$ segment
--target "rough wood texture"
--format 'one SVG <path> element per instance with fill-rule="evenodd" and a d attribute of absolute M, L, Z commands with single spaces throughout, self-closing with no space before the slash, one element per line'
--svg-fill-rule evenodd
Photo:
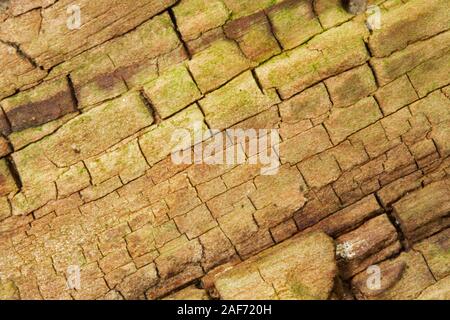
<path fill-rule="evenodd" d="M 447 0 L 369 1 L 314 0 L 76 0 L 13 0 L 0 2 L 0 299 L 205 299 L 209 298 L 350 299 L 448 299 L 450 200 L 450 75 L 449 71 L 450 25 Z M 368 29 L 366 4 L 377 5 L 381 16 L 381 27 Z M 277 171 L 271 176 L 258 160 L 271 150 Z M 249 149 L 251 143 L 264 141 L 262 128 L 273 131 L 275 144 L 260 143 L 258 151 Z M 377 265 L 381 270 L 379 287 L 367 286 Z M 247 130 L 246 144 L 227 129 Z M 67 286 L 74 272 L 80 275 L 80 287 Z M 225 152 L 235 162 L 211 164 Z M 193 136 L 178 143 L 173 134 L 182 131 Z M 180 151 L 182 161 L 175 163 L 170 155 L 173 150 Z M 213 148 L 218 141 L 222 143 L 211 153 L 202 152 Z M 81 21 L 76 27 L 78 7 Z"/>

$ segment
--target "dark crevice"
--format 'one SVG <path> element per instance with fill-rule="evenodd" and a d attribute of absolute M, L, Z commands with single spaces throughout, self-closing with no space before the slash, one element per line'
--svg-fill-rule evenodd
<path fill-rule="evenodd" d="M 84 168 L 88 175 L 89 179 L 90 185 L 94 186 L 93 180 L 90 170 L 88 170 L 88 168 L 86 164 L 86 162 L 87 161 L 83 160 L 80 162 L 83 164 Z"/>
<path fill-rule="evenodd" d="M 70 74 L 69 74 L 66 76 L 69 87 L 70 92 L 72 100 L 77 109 L 79 109 L 79 102 L 76 95 L 76 91 Z"/>
<path fill-rule="evenodd" d="M 425 256 L 420 250 L 413 249 L 411 249 L 415 252 L 419 253 L 422 257 L 425 263 L 425 264 L 433 278 L 437 283 L 440 280 L 438 279 L 437 279 L 432 270 L 432 269 L 429 264 Z"/>
<path fill-rule="evenodd" d="M 400 221 L 398 221 L 398 220 L 393 213 L 393 209 L 391 208 L 384 208 L 382 202 L 377 193 L 374 193 L 375 198 L 377 201 L 379 206 L 385 209 L 385 212 L 389 220 L 396 230 L 396 231 L 398 235 L 398 239 L 400 242 L 402 247 L 401 251 L 405 250 L 409 247 L 407 238 L 406 237 L 401 227 Z"/>
<path fill-rule="evenodd" d="M 291 98 L 299 95 L 307 90 L 312 88 L 321 83 L 325 83 L 327 80 L 335 77 L 341 74 L 352 70 L 362 66 L 368 62 L 364 61 L 359 64 L 349 67 L 337 74 L 333 74 L 329 76 L 325 77 L 320 80 L 317 80 L 307 86 L 303 88 L 299 91 L 289 95 L 282 99 L 283 101 L 291 99 Z M 272 88 L 268 88 L 268 89 L 272 89 L 273 87 Z M 330 99 L 331 101 L 331 96 Z"/>
<path fill-rule="evenodd" d="M 374 57 L 374 56 L 368 43 L 369 42 L 363 41 L 365 47 L 368 53 L 371 58 Z"/>
<path fill-rule="evenodd" d="M 6 159 L 6 163 L 11 174 L 19 190 L 21 190 L 23 185 L 19 172 L 15 163 L 12 157 L 13 156 L 9 156 L 4 159 Z"/>
<path fill-rule="evenodd" d="M 334 280 L 334 287 L 330 295 L 334 294 L 333 293 L 337 295 L 340 300 L 355 300 L 356 298 L 354 293 L 351 289 L 352 287 L 351 283 L 351 279 L 344 279 L 338 275 L 337 275 Z"/>
<path fill-rule="evenodd" d="M 188 59 L 189 61 L 192 57 L 191 53 L 183 39 L 183 37 L 180 31 L 179 30 L 175 15 L 172 8 L 171 7 L 168 11 L 168 13 L 170 17 L 174 27 L 174 31 L 175 31 L 188 57 Z"/>
<path fill-rule="evenodd" d="M 188 66 L 186 66 L 186 69 L 192 80 L 196 86 L 199 92 L 201 93 L 201 90 L 193 74 Z M 203 93 L 200 98 L 196 99 L 198 100 L 202 99 L 204 97 Z"/>
<path fill-rule="evenodd" d="M 78 52 L 75 50 L 73 51 L 77 52 L 72 56 L 67 57 L 67 58 L 60 62 L 56 63 L 53 65 L 43 70 L 47 71 L 48 74 L 51 74 L 52 70 L 59 66 L 63 65 L 64 64 L 68 62 L 66 61 L 71 61 L 76 58 L 89 51 L 111 42 L 117 39 L 135 31 L 143 25 L 158 16 L 164 14 L 165 9 L 155 13 L 155 14 L 139 23 L 130 29 L 122 33 L 118 34 L 115 35 L 93 46 L 90 46 Z"/>
<path fill-rule="evenodd" d="M 275 32 L 274 27 L 271 20 L 270 19 L 267 15 L 267 12 L 265 12 L 266 16 L 266 18 L 268 22 L 269 29 L 273 37 L 277 43 L 278 46 L 281 51 L 282 54 L 283 50 L 284 49 L 285 49 L 282 45 L 280 41 L 277 37 Z"/>
<path fill-rule="evenodd" d="M 443 232 L 448 229 L 447 227 L 443 229 L 434 230 L 431 232 L 426 233 L 425 236 L 423 236 L 417 240 L 415 241 L 413 241 L 413 245 L 417 243 L 419 243 L 423 241 L 439 234 L 442 232 Z M 450 214 L 448 214 L 442 217 L 445 219 L 446 218 L 450 218 Z M 426 226 L 425 224 L 424 226 Z"/>
<path fill-rule="evenodd" d="M 335 101 L 333 101 L 333 99 L 329 89 L 328 86 L 324 80 L 323 83 L 322 81 L 324 87 L 326 91 L 328 96 L 328 99 L 333 107 L 335 105 Z"/>
<path fill-rule="evenodd" d="M 231 83 L 229 82 L 231 82 L 238 78 L 249 71 L 250 71 L 250 67 L 248 67 L 230 78 L 230 79 L 225 82 L 210 89 L 209 90 L 201 91 L 203 96 L 205 96 L 213 92 L 221 89 L 225 87 Z"/>
<path fill-rule="evenodd" d="M 382 115 L 382 118 L 385 118 L 387 116 L 381 107 L 380 101 L 377 99 L 376 95 L 372 95 L 371 97 L 373 98 L 378 106 L 378 108 Z"/>
<path fill-rule="evenodd" d="M 8 151 L 7 154 L 14 153 L 12 152 L 16 151 L 14 148 L 14 147 L 11 142 L 8 136 L 4 135 L 3 136 L 0 132 L 0 138 L 3 138 L 5 140 L 8 147 Z"/>
<path fill-rule="evenodd" d="M 210 294 L 207 290 L 203 288 L 201 281 L 201 278 L 197 278 L 197 279 L 192 280 L 180 286 L 173 289 L 158 298 L 158 300 L 161 300 L 171 295 L 179 292 L 191 286 L 193 286 L 198 289 L 200 290 L 204 290 L 205 292 L 212 301 L 212 297 Z"/>
<path fill-rule="evenodd" d="M 264 89 L 256 73 L 256 71 L 257 70 L 253 69 L 251 71 L 254 79 L 258 87 L 262 94 L 264 94 Z"/>
<path fill-rule="evenodd" d="M 322 24 L 320 20 L 319 15 L 316 8 L 316 4 L 317 0 L 313 0 L 311 4 L 311 7 L 314 14 L 317 19 L 318 22 L 322 29 L 322 31 L 325 30 L 325 29 Z"/>
<path fill-rule="evenodd" d="M 407 78 L 409 82 L 414 90 L 416 94 L 419 99 L 423 99 L 426 97 L 420 97 L 420 95 L 416 87 L 415 87 L 413 82 L 412 82 L 408 72 L 412 71 L 411 70 L 407 72 L 406 71 L 405 75 Z M 416 68 L 420 66 L 422 64 L 419 64 Z M 425 61 L 427 62 L 431 60 L 432 60 L 432 59 Z M 413 68 L 412 70 L 414 70 Z"/>
<path fill-rule="evenodd" d="M 154 108 L 151 102 L 151 100 L 144 91 L 140 91 L 142 100 L 147 108 L 150 112 L 154 120 L 154 124 L 160 124 L 163 120 L 162 118 L 157 111 L 156 108 Z"/>
<path fill-rule="evenodd" d="M 426 41 L 444 34 L 450 30 L 450 28 L 446 29 L 434 34 L 425 36 L 419 39 L 407 41 L 406 45 L 402 46 L 403 47 L 398 48 L 391 52 L 382 56 L 377 56 L 373 55 L 373 57 L 375 57 L 379 59 L 384 58 L 392 57 L 395 54 L 401 54 L 401 52 L 409 47 L 409 46 L 414 45 L 420 43 L 426 42 Z"/>
<path fill-rule="evenodd" d="M 19 56 L 30 63 L 33 67 L 44 71 L 46 70 L 36 62 L 32 57 L 27 54 L 21 49 L 19 44 L 13 42 L 5 41 L 4 41 L 0 39 L 0 42 L 4 44 L 14 48 Z"/>
<path fill-rule="evenodd" d="M 409 247 L 405 244 L 407 240 L 402 229 L 400 224 L 394 214 L 392 208 L 387 208 L 383 205 L 376 192 L 373 193 L 380 207 L 384 208 L 387 215 L 390 221 L 396 229 L 399 239 L 402 245 L 402 251 Z M 162 119 L 160 115 L 158 114 L 157 110 L 152 103 L 150 98 L 146 94 L 145 92 L 141 91 L 140 93 L 144 103 L 153 117 L 155 124 L 161 123 Z M 20 176 L 12 157 L 10 155 L 7 159 L 7 163 L 14 178 L 16 182 L 20 189 L 22 188 L 22 184 Z M 168 11 L 174 25 L 175 32 L 176 32 L 180 40 L 181 44 L 184 48 L 190 59 L 190 53 L 187 48 L 186 44 L 183 40 L 176 23 L 176 18 L 173 12 L 172 7 Z M 171 293 L 179 291 L 191 285 L 197 286 L 196 287 L 201 289 L 201 283 L 199 279 L 196 279 L 185 283 L 179 287 L 175 288 L 168 293 L 164 294 L 164 296 L 170 295 Z M 42 68 L 35 63 L 34 60 L 29 57 L 24 53 L 20 49 L 17 45 L 17 49 L 13 44 L 7 43 L 8 45 L 12 46 L 17 50 L 18 54 L 28 61 L 37 68 Z M 67 78 L 71 92 L 72 98 L 75 102 L 78 108 L 78 98 L 77 100 L 75 89 L 69 74 Z M 342 286 L 349 290 L 351 284 L 350 280 L 344 280 L 337 278 L 336 279 L 335 287 Z M 261 92 L 264 93 L 264 90 L 256 73 L 253 68 L 251 71 L 257 85 Z M 339 208 L 337 211 L 341 210 L 344 207 L 349 207 L 354 203 L 349 203 L 344 206 L 343 207 L 341 203 L 342 208 Z M 276 243 L 271 232 L 268 233 L 272 239 L 273 243 L 271 246 Z M 161 278 L 160 272 L 156 266 L 157 277 Z M 281 49 L 282 47 L 272 30 L 272 32 Z M 366 47 L 370 55 L 370 49 L 367 43 L 365 42 Z M 324 124 L 323 126 L 330 139 L 329 133 Z M 202 256 L 205 252 L 202 244 L 200 241 L 200 245 L 202 246 Z M 189 69 L 187 68 L 188 72 L 190 73 L 193 80 L 195 83 L 195 80 Z M 87 171 L 89 175 L 91 184 L 92 184 L 92 178 L 89 171 Z M 378 86 L 378 82 L 374 71 L 372 70 L 374 74 L 375 80 Z M 224 86 L 228 84 L 232 79 L 225 83 L 221 86 L 219 88 Z M 257 221 L 255 219 L 254 215 L 252 215 L 254 222 L 258 225 Z M 281 119 L 279 108 L 277 108 L 278 114 Z M 397 256 L 396 254 L 388 258 L 391 259 Z M 203 114 L 205 117 L 205 115 L 200 105 L 200 110 Z M 236 255 L 240 257 L 239 252 L 238 254 L 235 248 Z M 138 138 L 138 144 L 139 148 L 141 148 L 140 144 Z M 5 117 L 9 125 L 10 125 L 9 120 Z M 333 187 L 332 189 L 336 196 L 337 196 Z M 326 217 L 321 220 L 320 221 L 332 215 L 333 213 Z M 314 83 L 311 87 L 316 85 L 318 83 Z M 369 159 L 368 162 L 372 161 L 374 159 Z M 297 225 L 297 221 L 294 219 L 295 224 Z M 277 90 L 274 89 L 277 94 L 279 95 Z M 218 227 L 221 231 L 222 230 L 219 225 Z M 358 132 L 364 129 L 365 128 L 358 130 Z M 323 78 L 320 82 L 324 82 Z M 253 117 L 252 115 L 246 119 Z M 252 203 L 251 199 L 247 199 Z M 174 226 L 178 229 L 178 225 Z M 328 92 L 328 89 L 325 85 L 325 87 Z M 160 285 L 163 280 L 160 280 Z M 330 99 L 332 97 L 328 94 Z M 305 182 L 306 184 L 306 179 L 303 179 Z M 302 173 L 299 174 L 303 177 Z M 55 192 L 58 192 L 57 188 Z M 205 206 L 208 206 L 207 202 Z M 344 231 L 348 233 L 348 230 Z M 55 263 L 53 260 L 53 266 Z M 205 290 L 208 294 L 210 293 Z M 302 92 L 306 90 L 305 88 Z M 242 123 L 245 119 L 241 121 Z M 346 141 L 345 139 L 342 143 Z M 341 169 L 342 173 L 344 171 Z M 91 201 L 96 201 L 95 199 Z M 224 232 L 226 238 L 227 236 Z M 204 266 L 200 265 L 202 268 Z M 41 289 L 38 287 L 39 291 Z M 119 291 L 117 292 L 121 295 Z M 84 163 L 84 160 L 81 161 Z M 362 199 L 355 201 L 356 202 Z M 296 94 L 300 94 L 300 92 Z M 310 158 L 314 156 L 308 157 Z M 372 216 L 369 218 L 373 218 Z M 126 249 L 128 250 L 128 246 Z M 260 250 L 256 252 L 260 252 Z M 425 262 L 427 262 L 425 258 Z M 430 272 L 432 273 L 430 268 Z M 1 107 L 0 110 L 1 113 Z"/>
<path fill-rule="evenodd" d="M 4 132 L 0 132 L 1 133 L 6 137 L 6 135 L 8 135 L 12 132 L 12 128 L 11 123 L 8 117 L 4 111 L 4 110 L 0 104 L 0 118 L 3 118 L 6 123 L 7 126 L 8 127 L 3 129 Z"/>
<path fill-rule="evenodd" d="M 369 60 L 367 63 L 367 65 L 370 69 L 372 73 L 375 83 L 377 87 L 377 88 L 381 88 L 382 87 L 381 83 L 380 83 L 378 78 L 376 72 L 370 62 Z M 366 46 L 367 50 L 369 50 L 366 42 L 364 42 Z"/>

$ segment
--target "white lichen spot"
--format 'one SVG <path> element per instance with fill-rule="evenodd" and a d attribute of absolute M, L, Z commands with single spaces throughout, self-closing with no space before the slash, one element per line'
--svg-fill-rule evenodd
<path fill-rule="evenodd" d="M 346 241 L 337 245 L 336 250 L 336 254 L 342 258 L 348 260 L 349 260 L 355 257 L 357 253 L 358 249 L 362 249 L 368 245 L 367 241 L 364 239 L 357 239 L 359 240 L 350 241 Z"/>
<path fill-rule="evenodd" d="M 347 260 L 352 259 L 355 255 L 355 253 L 353 249 L 353 243 L 349 241 L 347 241 L 337 245 L 336 250 L 336 254 L 340 257 Z"/>

